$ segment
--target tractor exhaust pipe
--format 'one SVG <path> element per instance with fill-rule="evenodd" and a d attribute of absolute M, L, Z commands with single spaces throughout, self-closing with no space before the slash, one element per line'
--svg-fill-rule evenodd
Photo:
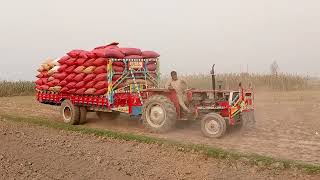
<path fill-rule="evenodd" d="M 214 63 L 211 70 L 212 82 L 212 90 L 215 91 L 216 90 L 216 86 L 215 73 L 215 68 L 214 70 L 215 65 Z M 215 94 L 216 94 L 214 91 L 214 96 L 215 98 Z"/>

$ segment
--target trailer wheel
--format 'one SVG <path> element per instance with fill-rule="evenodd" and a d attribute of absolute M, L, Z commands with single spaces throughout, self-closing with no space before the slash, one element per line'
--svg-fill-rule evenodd
<path fill-rule="evenodd" d="M 120 112 L 99 112 L 101 111 L 97 112 L 96 113 L 100 120 L 113 120 L 119 117 L 120 116 Z"/>
<path fill-rule="evenodd" d="M 64 100 L 61 105 L 61 112 L 63 119 L 64 122 L 68 124 L 74 125 L 78 125 L 80 120 L 80 109 L 79 107 L 74 105 L 70 100 Z"/>
<path fill-rule="evenodd" d="M 86 123 L 87 117 L 87 108 L 82 106 L 81 108 L 80 106 L 80 117 L 79 124 L 83 124 Z"/>
<path fill-rule="evenodd" d="M 213 138 L 219 138 L 223 136 L 225 134 L 227 125 L 226 126 L 226 122 L 224 118 L 218 114 L 214 113 L 208 113 L 201 121 L 201 129 L 203 134 L 208 137 Z"/>
<path fill-rule="evenodd" d="M 161 133 L 166 132 L 170 130 L 175 126 L 177 115 L 176 109 L 173 103 L 170 99 L 165 96 L 159 95 L 154 95 L 147 99 L 144 104 L 143 107 L 142 117 L 143 125 L 151 131 L 154 132 Z"/>

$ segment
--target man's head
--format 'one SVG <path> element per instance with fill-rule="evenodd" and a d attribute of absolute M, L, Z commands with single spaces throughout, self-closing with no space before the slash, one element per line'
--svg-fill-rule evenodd
<path fill-rule="evenodd" d="M 171 74 L 172 80 L 176 81 L 178 79 L 177 74 L 177 72 L 176 71 L 172 71 Z"/>

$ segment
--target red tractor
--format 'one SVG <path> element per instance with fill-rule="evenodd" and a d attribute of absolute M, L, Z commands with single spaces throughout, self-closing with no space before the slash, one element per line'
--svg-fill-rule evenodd
<path fill-rule="evenodd" d="M 160 82 L 159 63 L 158 59 L 110 59 L 107 66 L 108 72 L 106 79 L 109 85 L 107 93 L 103 96 L 87 95 L 80 95 L 47 91 L 37 91 L 37 100 L 42 103 L 61 106 L 61 112 L 64 122 L 75 125 L 84 122 L 88 111 L 95 111 L 102 120 L 104 117 L 113 118 L 117 116 L 121 113 L 126 113 L 132 116 L 141 116 L 144 126 L 153 132 L 166 132 L 173 129 L 177 120 L 201 120 L 201 130 L 205 136 L 217 138 L 223 136 L 229 126 L 241 126 L 244 122 L 245 117 L 253 117 L 253 92 L 250 90 L 245 90 L 240 86 L 239 91 L 228 91 L 215 88 L 215 83 L 214 66 L 212 69 L 212 90 L 206 90 L 189 89 L 186 91 L 187 97 L 187 105 L 192 111 L 192 113 L 183 113 L 178 102 L 176 91 L 167 89 L 160 88 Z M 125 69 L 122 73 L 112 71 L 112 64 L 118 61 L 122 61 L 125 65 Z M 157 68 L 151 71 L 146 67 L 151 63 L 157 63 Z M 122 76 L 116 81 L 112 81 L 114 75 Z M 254 118 L 247 118 L 252 120 Z"/>

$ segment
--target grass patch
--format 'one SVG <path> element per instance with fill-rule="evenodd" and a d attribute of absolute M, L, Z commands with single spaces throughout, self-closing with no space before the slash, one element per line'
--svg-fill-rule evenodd
<path fill-rule="evenodd" d="M 0 81 L 0 97 L 17 96 L 21 96 L 34 95 L 35 93 L 35 85 L 33 82 L 29 81 L 18 81 L 14 82 L 8 81 Z"/>
<path fill-rule="evenodd" d="M 76 132 L 98 136 L 128 141 L 134 141 L 142 143 L 164 145 L 172 147 L 179 151 L 188 152 L 197 152 L 206 156 L 209 157 L 221 159 L 225 159 L 229 161 L 240 161 L 253 166 L 258 166 L 263 168 L 274 169 L 289 169 L 293 168 L 301 170 L 308 173 L 320 173 L 320 165 L 316 164 L 310 164 L 298 161 L 278 159 L 266 156 L 255 154 L 246 154 L 230 151 L 215 147 L 198 144 L 190 144 L 159 138 L 133 134 L 100 129 L 83 126 L 75 126 L 69 125 L 59 122 L 54 121 L 47 119 L 35 117 L 22 117 L 10 115 L 1 115 L 2 119 L 10 121 L 17 122 L 28 123 L 37 125 L 56 129 Z"/>

